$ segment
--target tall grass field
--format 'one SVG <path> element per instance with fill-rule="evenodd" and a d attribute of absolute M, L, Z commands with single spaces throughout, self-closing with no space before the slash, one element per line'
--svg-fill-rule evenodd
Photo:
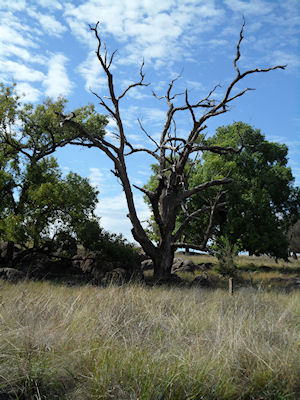
<path fill-rule="evenodd" d="M 267 291 L 248 288 L 237 290 L 232 297 L 223 289 L 148 287 L 136 284 L 99 288 L 90 286 L 70 287 L 44 282 L 24 282 L 16 284 L 0 281 L 0 399 L 66 399 L 175 400 L 265 400 L 300 400 L 300 291 L 287 292 Z"/>

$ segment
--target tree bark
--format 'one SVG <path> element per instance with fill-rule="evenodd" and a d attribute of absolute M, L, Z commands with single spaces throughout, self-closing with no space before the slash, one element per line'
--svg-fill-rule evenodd
<path fill-rule="evenodd" d="M 172 244 L 168 245 L 168 241 L 166 241 L 162 247 L 158 250 L 156 255 L 153 257 L 154 271 L 154 279 L 158 281 L 161 280 L 166 280 L 170 278 L 174 258 L 174 254 L 175 252 L 171 245 Z"/>

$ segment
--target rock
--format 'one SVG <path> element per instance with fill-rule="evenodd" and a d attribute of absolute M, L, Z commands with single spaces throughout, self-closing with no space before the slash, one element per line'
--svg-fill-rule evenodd
<path fill-rule="evenodd" d="M 208 263 L 203 263 L 199 264 L 200 268 L 202 267 L 203 268 L 206 270 L 208 270 L 212 268 L 214 264 L 210 262 L 206 262 Z"/>
<path fill-rule="evenodd" d="M 36 271 L 43 272 L 47 272 L 49 269 L 51 261 L 48 255 L 39 253 L 32 253 L 24 256 L 21 261 L 23 268 L 33 273 Z"/>
<path fill-rule="evenodd" d="M 153 269 L 153 261 L 151 259 L 147 259 L 141 262 L 141 267 L 142 271 L 145 271 Z"/>
<path fill-rule="evenodd" d="M 24 272 L 16 269 L 14 268 L 0 268 L 0 278 L 3 279 L 13 282 L 17 282 L 21 280 L 25 279 L 26 276 Z"/>
<path fill-rule="evenodd" d="M 125 283 L 128 279 L 129 278 L 128 274 L 126 270 L 122 268 L 116 268 L 111 271 L 107 272 L 101 282 L 105 284 L 121 284 Z"/>
<path fill-rule="evenodd" d="M 75 255 L 76 256 L 73 256 L 71 261 L 72 261 L 73 268 L 74 267 L 78 269 L 82 269 L 81 266 L 83 261 L 83 257 L 80 255 Z"/>
<path fill-rule="evenodd" d="M 69 237 L 63 241 L 57 250 L 55 254 L 55 255 L 60 256 L 74 257 L 77 253 L 77 242 L 75 238 Z"/>
<path fill-rule="evenodd" d="M 64 259 L 54 259 L 49 256 L 45 254 L 39 253 L 35 253 L 31 254 L 28 254 L 22 258 L 22 268 L 27 271 L 27 275 L 31 278 L 35 278 L 39 279 L 48 278 L 50 279 L 72 274 L 78 274 L 78 270 L 73 264 L 72 260 Z"/>
<path fill-rule="evenodd" d="M 93 258 L 90 254 L 89 256 L 82 260 L 80 264 L 80 266 L 83 272 L 91 272 L 95 263 L 95 258 Z"/>
<path fill-rule="evenodd" d="M 179 258 L 175 258 L 173 262 L 172 271 L 171 271 L 172 273 L 185 272 L 194 272 L 196 268 L 195 264 L 190 260 L 186 260 Z"/>

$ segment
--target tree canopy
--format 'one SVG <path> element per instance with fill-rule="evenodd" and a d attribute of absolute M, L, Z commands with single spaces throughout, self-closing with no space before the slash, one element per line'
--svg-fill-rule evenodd
<path fill-rule="evenodd" d="M 63 112 L 67 101 L 61 98 L 54 102 L 48 99 L 44 103 L 35 107 L 29 104 L 22 104 L 12 87 L 5 87 L 1 85 L 0 90 L 0 189 L 1 193 L 0 214 L 0 239 L 15 242 L 24 247 L 42 248 L 47 239 L 56 237 L 62 233 L 76 234 L 88 220 L 96 220 L 93 214 L 97 201 L 97 191 L 91 186 L 86 178 L 82 178 L 77 174 L 71 172 L 64 178 L 55 158 L 50 156 L 56 148 L 65 145 L 67 135 L 70 141 L 75 132 L 70 129 L 63 133 L 59 118 L 55 112 Z M 77 111 L 79 119 L 88 126 L 96 125 L 98 134 L 103 135 L 106 122 L 105 118 L 96 114 L 92 106 L 87 106 Z"/>
<path fill-rule="evenodd" d="M 232 244 L 238 244 L 240 250 L 248 251 L 254 255 L 267 254 L 276 257 L 286 258 L 288 249 L 286 235 L 288 227 L 299 215 L 300 199 L 300 190 L 293 186 L 294 180 L 291 170 L 287 165 L 288 159 L 288 149 L 286 145 L 267 141 L 261 131 L 241 122 L 230 125 L 219 127 L 214 135 L 207 140 L 210 145 L 240 147 L 241 151 L 237 154 L 229 153 L 222 155 L 211 153 L 205 153 L 202 159 L 196 162 L 191 170 L 190 187 L 196 186 L 213 178 L 218 179 L 230 176 L 234 181 L 223 190 L 211 188 L 204 193 L 195 194 L 188 203 L 186 210 L 182 211 L 178 218 L 178 224 L 187 214 L 191 215 L 196 209 L 210 207 L 218 195 L 219 199 L 219 205 L 215 214 L 211 238 L 215 238 L 222 235 L 228 237 Z M 206 233 L 204 229 L 210 216 L 208 212 L 193 218 L 185 231 L 185 235 L 201 243 Z"/>

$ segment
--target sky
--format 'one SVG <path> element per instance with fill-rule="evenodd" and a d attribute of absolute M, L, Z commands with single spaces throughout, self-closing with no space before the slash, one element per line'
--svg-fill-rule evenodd
<path fill-rule="evenodd" d="M 141 119 L 144 127 L 153 138 L 158 139 L 164 122 L 166 107 L 163 101 L 153 98 L 152 90 L 159 96 L 165 95 L 170 81 L 180 74 L 174 92 L 179 93 L 188 88 L 191 99 L 198 100 L 204 98 L 216 84 L 222 85 L 216 92 L 216 97 L 220 98 L 235 75 L 233 64 L 243 16 L 246 22 L 239 64 L 241 70 L 287 64 L 287 69 L 252 75 L 240 82 L 237 89 L 254 88 L 233 104 L 230 112 L 212 119 L 208 124 L 207 135 L 213 134 L 218 126 L 230 124 L 236 121 L 243 121 L 262 131 L 268 140 L 286 144 L 289 148 L 289 165 L 292 169 L 296 185 L 300 186 L 300 34 L 300 0 L 87 0 L 83 1 L 43 0 L 0 0 L 0 81 L 6 84 L 16 83 L 18 92 L 24 95 L 23 101 L 39 104 L 47 97 L 55 98 L 60 95 L 67 97 L 69 112 L 88 103 L 98 103 L 91 90 L 102 96 L 107 95 L 106 79 L 95 54 L 97 43 L 89 25 L 94 26 L 100 20 L 100 32 L 110 54 L 117 49 L 112 69 L 117 94 L 139 78 L 139 68 L 144 58 L 145 82 L 152 84 L 144 88 L 137 88 L 128 93 L 121 105 L 121 114 L 128 137 L 135 146 L 152 146 L 148 139 L 138 126 L 137 119 Z M 99 149 L 85 149 L 65 147 L 54 154 L 64 172 L 72 171 L 90 179 L 91 184 L 99 189 L 99 201 L 96 212 L 101 218 L 101 225 L 111 232 L 123 234 L 128 240 L 132 241 L 125 199 L 120 185 L 110 171 L 113 165 Z M 128 159 L 128 172 L 132 182 L 141 186 L 147 182 L 151 173 L 151 158 L 139 155 Z M 134 191 L 139 218 L 146 222 L 150 214 L 140 192 Z M 192 123 L 187 114 L 183 114 L 177 122 L 177 131 L 184 137 Z M 111 137 L 114 126 L 112 120 L 107 127 L 107 138 Z M 98 104 L 97 111 L 106 114 Z M 179 97 L 178 102 L 185 100 Z"/>

